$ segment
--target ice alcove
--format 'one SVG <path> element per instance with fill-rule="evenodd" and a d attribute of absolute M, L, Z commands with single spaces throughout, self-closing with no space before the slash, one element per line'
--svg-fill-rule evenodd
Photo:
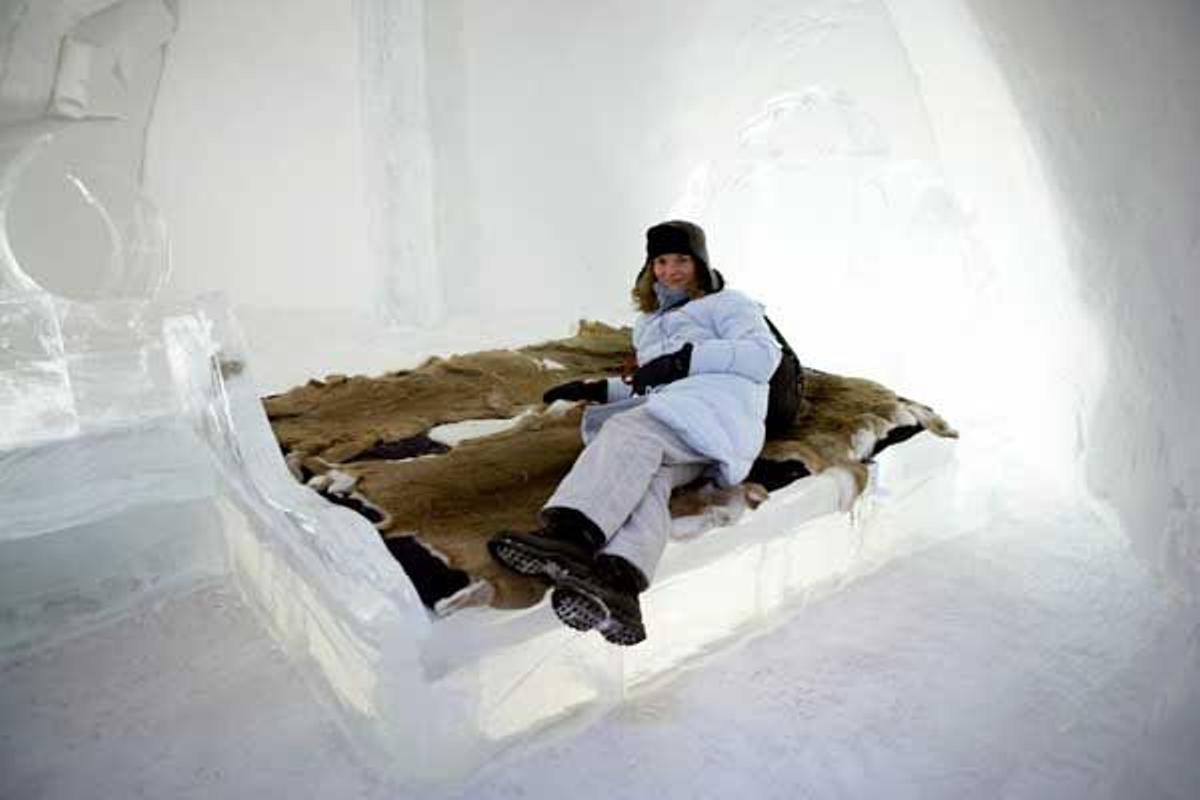
<path fill-rule="evenodd" d="M 1200 138 L 1196 9 L 1164 0 L 1131 11 L 1118 2 L 939 0 L 918 4 L 872 0 L 591 3 L 366 0 L 325 4 L 58 1 L 1 8 L 0 257 L 0 656 L 15 669 L 98 636 L 156 604 L 222 589 L 368 762 L 402 782 L 441 783 L 506 763 L 663 685 L 689 666 L 718 663 L 750 636 L 781 627 L 888 565 L 925 558 L 939 545 L 1010 524 L 1010 509 L 1071 509 L 1072 527 L 1129 545 L 1117 558 L 1148 574 L 1143 594 L 1121 607 L 1163 619 L 1161 695 L 1146 694 L 1131 764 L 1195 718 L 1197 645 L 1185 620 L 1200 588 L 1196 533 L 1200 457 L 1189 421 L 1200 363 L 1195 317 L 1200 191 L 1190 153 Z M 626 650 L 559 626 L 546 603 L 518 611 L 471 607 L 440 618 L 428 610 L 368 519 L 322 498 L 289 472 L 261 400 L 314 379 L 411 369 L 429 356 L 519 346 L 570 335 L 580 318 L 626 325 L 648 224 L 690 218 L 708 230 L 711 257 L 731 285 L 760 300 L 809 366 L 872 379 L 932 407 L 962 434 L 958 440 L 921 434 L 878 455 L 863 491 L 836 469 L 801 480 L 717 530 L 671 543 L 644 603 L 651 638 Z M 1111 786 L 1143 774 L 1113 766 Z"/>

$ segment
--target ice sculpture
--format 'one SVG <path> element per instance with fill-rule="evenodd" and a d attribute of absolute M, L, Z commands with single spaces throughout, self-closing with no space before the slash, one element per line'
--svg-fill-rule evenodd
<path fill-rule="evenodd" d="M 167 262 L 162 226 L 148 201 L 116 183 L 89 187 L 76 175 L 73 180 L 103 219 L 112 247 L 95 261 L 105 274 L 108 299 L 92 303 L 75 302 L 46 292 L 22 269 L 5 236 L 0 238 L 0 493 L 6 508 L 0 527 L 4 579 L 0 583 L 4 624 L 0 650 L 36 648 L 112 617 L 150 593 L 214 574 L 221 568 L 220 541 L 201 514 L 166 514 L 167 506 L 187 507 L 214 491 L 213 473 L 183 412 L 162 331 L 177 311 L 154 304 L 153 296 L 165 277 Z M 4 226 L 21 171 L 50 143 L 55 128 L 32 126 L 6 129 L 0 143 L 0 231 Z M 106 206 L 99 191 L 111 193 Z"/>
<path fill-rule="evenodd" d="M 124 0 L 104 7 L 75 24 L 60 43 L 58 68 L 50 104 L 50 111 L 57 116 L 74 119 L 118 116 L 115 108 L 96 107 L 127 88 L 143 57 L 169 41 L 176 24 L 176 13 L 162 0 Z"/>
<path fill-rule="evenodd" d="M 164 225 L 150 202 L 115 176 L 101 172 L 84 178 L 79 170 L 64 176 L 99 217 L 108 238 L 108 252 L 78 269 L 93 268 L 98 293 L 106 299 L 95 303 L 79 303 L 47 293 L 22 269 L 6 237 L 0 243 L 0 293 L 6 337 L 0 397 L 6 412 L 0 427 L 0 447 L 25 445 L 102 429 L 138 413 L 160 414 L 171 405 L 159 375 L 166 365 L 142 347 L 155 324 L 153 300 L 170 274 Z M 52 128 L 33 126 L 9 129 L 0 140 L 0 225 L 4 223 L 21 172 L 53 138 Z"/>
<path fill-rule="evenodd" d="M 8 209 L 16 185 L 17 177 L 49 135 L 44 133 L 32 143 L 11 133 L 0 141 L 0 231 L 0 331 L 4 337 L 0 353 L 0 407 L 5 411 L 0 420 L 0 446 L 7 448 L 31 438 L 37 433 L 52 437 L 71 435 L 78 430 L 78 422 L 72 406 L 63 350 L 62 334 L 54 313 L 52 299 L 39 291 L 37 286 L 18 266 L 6 236 Z"/>
<path fill-rule="evenodd" d="M 257 524 L 283 527 L 275 551 L 285 558 L 288 541 L 315 548 L 309 556 L 349 566 L 330 569 L 323 582 L 338 582 L 332 572 L 346 572 L 338 599 L 360 604 L 368 615 L 381 616 L 380 606 L 420 608 L 405 578 L 388 559 L 372 527 L 351 513 L 324 507 L 279 472 L 280 496 L 295 502 L 285 513 L 277 498 L 268 500 L 247 473 L 267 462 L 268 473 L 282 464 L 246 371 L 240 341 L 219 297 L 205 297 L 180 308 L 155 300 L 170 268 L 162 224 L 148 199 L 116 180 L 85 182 L 75 174 L 71 179 L 104 222 L 111 244 L 107 257 L 97 254 L 96 267 L 106 271 L 106 300 L 76 302 L 47 293 L 22 269 L 5 237 L 0 243 L 0 307 L 3 311 L 3 359 L 0 363 L 0 417 L 5 421 L 0 446 L 0 493 L 7 510 L 0 528 L 6 574 L 0 594 L 6 623 L 0 645 L 6 652 L 41 646 L 112 617 L 150 594 L 227 574 L 231 563 L 244 564 L 225 517 L 229 500 L 257 513 Z M 22 171 L 52 139 L 52 129 L 25 128 L 5 132 L 0 192 L 0 222 L 4 219 Z M 259 553 L 253 569 L 273 569 L 271 580 L 251 571 L 260 600 L 284 585 L 283 566 Z M 322 551 L 340 541 L 378 548 L 370 556 Z M 308 575 L 312 584 L 287 595 L 293 606 L 320 589 L 321 575 Z M 390 628 L 411 635 L 410 626 L 391 623 Z M 372 590 L 395 595 L 381 603 Z M 424 624 L 423 613 L 408 615 Z M 258 433 L 241 433 L 239 424 Z"/>

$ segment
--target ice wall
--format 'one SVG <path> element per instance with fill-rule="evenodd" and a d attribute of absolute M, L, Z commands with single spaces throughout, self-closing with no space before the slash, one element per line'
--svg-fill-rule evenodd
<path fill-rule="evenodd" d="M 1080 297 L 1096 324 L 1109 364 L 1108 377 L 1081 397 L 1083 454 L 1090 488 L 1116 507 L 1138 552 L 1194 600 L 1200 599 L 1200 439 L 1191 421 L 1200 389 L 1200 173 L 1194 162 L 1200 131 L 1200 6 L 1187 0 L 1158 0 L 1133 6 L 1111 0 L 1044 3 L 970 1 L 970 5 L 1009 84 L 1052 185 L 1062 219 L 1069 261 L 1080 277 Z"/>
<path fill-rule="evenodd" d="M 720 224 L 710 235 L 714 260 L 744 287 L 757 275 L 782 272 L 818 275 L 830 250 L 845 267 L 844 251 L 820 232 L 832 220 L 843 234 L 857 210 L 844 182 L 824 208 L 811 193 L 786 206 L 786 216 L 761 217 L 753 229 L 730 208 L 740 201 L 765 206 L 768 194 L 796 186 L 780 173 L 791 171 L 829 182 L 821 166 L 880 166 L 880 156 L 908 164 L 931 160 L 934 151 L 922 109 L 886 16 L 875 3 L 811 3 L 627 2 L 549 6 L 527 1 L 502 4 L 456 0 L 430 6 L 430 75 L 440 196 L 444 217 L 439 241 L 446 271 L 462 276 L 463 301 L 497 314 L 555 304 L 574 313 L 628 313 L 628 289 L 642 259 L 642 232 L 651 220 L 682 213 Z M 819 248 L 782 250 L 801 238 L 796 231 L 820 238 Z M 786 302 L 775 302 L 776 313 L 787 316 Z M 774 239 L 782 244 L 770 253 L 763 245 Z"/>
<path fill-rule="evenodd" d="M 111 236 L 68 175 L 134 187 L 140 182 L 145 159 L 145 133 L 150 119 L 164 56 L 163 46 L 174 26 L 174 14 L 161 0 L 128 0 L 110 3 L 5 3 L 0 9 L 0 120 L 6 144 L 33 137 L 32 126 L 58 131 L 51 145 L 28 165 L 6 221 L 12 247 L 25 268 L 41 286 L 61 296 L 88 300 L 107 295 L 124 278 L 108 259 L 95 254 L 111 252 Z"/>
<path fill-rule="evenodd" d="M 170 293 L 185 297 L 204 291 L 223 290 L 237 306 L 302 310 L 318 308 L 370 312 L 378 286 L 370 258 L 361 121 L 358 94 L 355 26 L 349 3 L 235 1 L 181 2 L 178 29 L 170 46 L 148 136 L 146 187 L 159 201 L 172 233 L 176 270 Z"/>
<path fill-rule="evenodd" d="M 428 327 L 444 321 L 446 310 L 446 283 L 439 264 L 436 239 L 436 196 L 433 131 L 429 118 L 430 111 L 425 0 L 358 0 L 355 5 L 358 39 L 359 82 L 363 116 L 373 266 L 379 271 L 379 296 L 376 303 L 381 318 L 395 326 Z"/>

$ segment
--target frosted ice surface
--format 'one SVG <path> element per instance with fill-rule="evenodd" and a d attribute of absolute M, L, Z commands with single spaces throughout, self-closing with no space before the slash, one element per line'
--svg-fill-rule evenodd
<path fill-rule="evenodd" d="M 0 447 L 20 446 L 100 430 L 174 412 L 175 400 L 163 348 L 162 325 L 168 310 L 150 304 L 171 272 L 164 224 L 156 208 L 131 181 L 99 168 L 76 168 L 64 177 L 102 224 L 107 240 L 86 252 L 83 262 L 73 265 L 80 276 L 97 275 L 98 301 L 85 303 L 54 296 L 40 288 L 19 263 L 7 239 L 9 208 L 23 173 L 53 139 L 52 129 L 41 126 L 7 128 L 0 137 L 0 411 Z"/>
<path fill-rule="evenodd" d="M 197 313 L 195 308 L 173 308 L 150 301 L 167 269 L 162 228 L 152 205 L 130 189 L 123 199 L 131 200 L 137 224 L 119 227 L 95 190 L 80 184 L 96 211 L 129 235 L 115 235 L 108 289 L 113 299 L 79 303 L 39 290 L 17 262 L 6 240 L 0 235 L 0 495 L 6 510 L 0 529 L 0 542 L 75 527 L 155 499 L 165 502 L 212 494 L 212 469 L 184 414 L 183 396 L 172 372 L 167 333 L 175 316 Z M 21 168 L 45 143 L 36 138 L 8 149 L 0 195 L 0 221 Z M 202 343 L 202 349 L 188 355 L 208 363 L 216 345 Z M 113 198 L 126 187 L 109 183 L 104 193 Z M 107 255 L 97 252 L 96 261 L 104 262 Z"/>
<path fill-rule="evenodd" d="M 0 447 L 10 448 L 41 438 L 55 438 L 73 435 L 80 428 L 71 389 L 58 319 L 53 301 L 48 295 L 27 294 L 0 297 L 0 411 Z"/>
<path fill-rule="evenodd" d="M 162 329 L 169 309 L 149 306 L 139 301 L 74 302 L 42 293 L 26 293 L 0 297 L 0 341 L 0 407 L 5 411 L 0 427 L 0 446 L 15 447 L 104 430 L 176 412 L 177 395 L 171 382 Z"/>
<path fill-rule="evenodd" d="M 815 86 L 800 92 L 785 94 L 770 99 L 764 105 L 764 110 L 744 124 L 738 134 L 739 155 L 748 160 L 766 162 L 783 160 L 806 161 L 839 156 L 864 157 L 886 155 L 889 145 L 875 119 L 857 107 L 852 98 L 845 93 Z"/>

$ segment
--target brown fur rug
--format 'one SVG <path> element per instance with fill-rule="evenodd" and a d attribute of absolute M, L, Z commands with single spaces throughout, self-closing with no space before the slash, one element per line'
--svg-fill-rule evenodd
<path fill-rule="evenodd" d="M 546 592 L 543 583 L 506 572 L 490 559 L 484 543 L 500 529 L 534 529 L 537 512 L 583 448 L 578 433 L 582 407 L 545 407 L 539 399 L 547 388 L 572 379 L 618 375 L 631 349 L 629 329 L 582 321 L 576 336 L 513 350 L 488 351 L 429 360 L 415 368 L 374 377 L 329 376 L 264 400 L 269 420 L 295 471 L 352 487 L 357 501 L 373 508 L 384 537 L 415 535 L 455 566 L 492 588 L 484 595 L 495 608 L 518 608 L 536 604 Z M 766 443 L 762 457 L 771 462 L 800 461 L 812 474 L 837 465 L 851 470 L 862 490 L 868 472 L 863 462 L 881 440 L 896 429 L 919 426 L 939 436 L 957 436 L 945 421 L 928 407 L 900 397 L 878 383 L 805 369 L 805 404 L 789 432 Z M 693 515 L 710 506 L 742 498 L 752 508 L 767 495 L 760 485 L 748 484 L 715 494 L 711 487 L 683 486 L 672 499 L 673 516 Z M 517 424 L 499 433 L 465 440 L 450 448 L 435 445 L 424 436 L 437 425 L 470 420 L 515 418 L 525 413 Z"/>

